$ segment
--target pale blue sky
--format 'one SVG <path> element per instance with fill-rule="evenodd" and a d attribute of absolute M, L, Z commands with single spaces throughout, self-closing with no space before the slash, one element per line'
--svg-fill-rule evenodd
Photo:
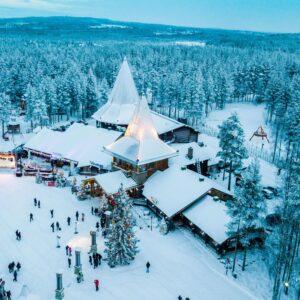
<path fill-rule="evenodd" d="M 112 19 L 117 20 L 190 26 L 209 28 L 218 28 L 276 32 L 300 32 L 300 0 L 0 0 L 0 17 L 48 16 L 55 15 L 80 16 L 86 16 Z"/>

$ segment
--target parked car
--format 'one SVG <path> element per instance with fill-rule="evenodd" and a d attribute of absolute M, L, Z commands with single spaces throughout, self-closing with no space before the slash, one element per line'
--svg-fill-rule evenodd
<path fill-rule="evenodd" d="M 274 197 L 274 193 L 270 190 L 266 188 L 263 188 L 262 192 L 265 198 L 268 199 L 273 199 Z"/>

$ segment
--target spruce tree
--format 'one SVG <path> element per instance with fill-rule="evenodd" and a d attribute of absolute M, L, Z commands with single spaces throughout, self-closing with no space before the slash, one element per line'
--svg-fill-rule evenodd
<path fill-rule="evenodd" d="M 0 96 L 0 118 L 2 125 L 2 137 L 4 137 L 5 127 L 5 122 L 6 124 L 9 120 L 10 112 L 10 100 L 8 95 L 4 93 L 3 92 Z"/>
<path fill-rule="evenodd" d="M 104 250 L 107 254 L 108 266 L 113 267 L 120 265 L 128 265 L 134 258 L 138 251 L 137 244 L 138 240 L 136 239 L 134 230 L 135 222 L 132 212 L 132 203 L 123 187 L 121 186 L 114 200 L 115 205 L 112 212 L 112 220 L 108 236 L 108 241 L 104 244 L 108 247 Z"/>
<path fill-rule="evenodd" d="M 244 256 L 242 270 L 245 270 L 246 260 L 246 254 L 247 248 L 251 239 L 251 233 L 252 233 L 264 227 L 264 221 L 266 213 L 266 204 L 265 199 L 262 193 L 262 187 L 260 183 L 261 179 L 260 172 L 260 168 L 257 160 L 251 162 L 247 169 L 242 173 L 242 177 L 239 186 L 236 187 L 235 192 L 235 197 L 233 200 L 227 201 L 228 212 L 231 217 L 231 221 L 228 225 L 228 232 L 230 236 L 238 234 L 238 239 L 244 247 Z"/>
<path fill-rule="evenodd" d="M 219 126 L 219 132 L 218 136 L 219 140 L 219 145 L 221 149 L 217 154 L 224 162 L 224 177 L 225 175 L 225 168 L 228 163 L 229 165 L 229 174 L 228 189 L 231 190 L 231 180 L 232 172 L 241 168 L 242 166 L 242 159 L 247 158 L 247 150 L 244 145 L 244 132 L 242 128 L 238 117 L 236 113 L 233 113 L 228 119 L 223 122 L 221 126 Z"/>

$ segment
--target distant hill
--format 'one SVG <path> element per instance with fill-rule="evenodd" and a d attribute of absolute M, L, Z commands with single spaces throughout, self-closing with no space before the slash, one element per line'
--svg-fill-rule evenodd
<path fill-rule="evenodd" d="M 181 42 L 196 42 L 217 45 L 227 45 L 239 47 L 260 46 L 264 47 L 296 49 L 300 47 L 300 34 L 277 34 L 230 30 L 214 29 L 209 29 L 152 24 L 115 21 L 107 19 L 67 17 L 29 17 L 27 18 L 22 18 L 0 19 L 0 38 L 47 39 L 96 41 L 94 40 L 108 41 L 112 40 L 117 41 L 146 42 L 168 42 L 172 41 Z M 189 45 L 198 45 L 192 43 Z"/>

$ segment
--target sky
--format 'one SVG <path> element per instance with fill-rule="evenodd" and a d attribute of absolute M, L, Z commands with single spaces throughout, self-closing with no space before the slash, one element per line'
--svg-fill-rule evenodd
<path fill-rule="evenodd" d="M 206 28 L 217 28 L 272 32 L 296 32 L 300 33 L 300 0 L 0 0 L 0 18 L 35 16 L 75 16 L 105 18 L 115 20 L 174 25 L 187 26 Z"/>

